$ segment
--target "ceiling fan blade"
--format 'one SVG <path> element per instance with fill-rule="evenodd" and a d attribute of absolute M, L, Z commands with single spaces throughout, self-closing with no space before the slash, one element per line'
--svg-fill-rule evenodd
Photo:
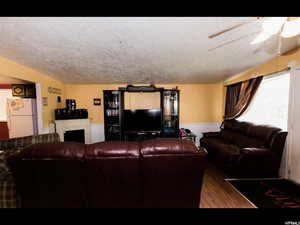
<path fill-rule="evenodd" d="M 299 17 L 288 17 L 287 20 L 288 22 L 291 21 L 299 19 Z"/>
<path fill-rule="evenodd" d="M 258 31 L 248 34 L 245 35 L 238 38 L 224 43 L 213 48 L 209 49 L 208 50 L 208 51 L 212 51 L 219 48 L 224 46 L 235 42 L 240 40 L 244 38 L 246 38 L 252 35 L 260 33 L 260 31 Z"/>
<path fill-rule="evenodd" d="M 270 39 L 269 41 L 266 45 L 265 48 L 265 52 L 271 55 L 276 54 L 279 52 L 280 43 L 280 39 L 279 35 L 277 35 L 273 38 L 276 40 L 272 42 Z"/>
<path fill-rule="evenodd" d="M 243 25 L 253 22 L 253 20 L 248 20 L 250 21 L 245 21 L 233 26 L 221 31 L 208 36 L 209 38 L 213 38 L 227 32 L 237 28 Z"/>

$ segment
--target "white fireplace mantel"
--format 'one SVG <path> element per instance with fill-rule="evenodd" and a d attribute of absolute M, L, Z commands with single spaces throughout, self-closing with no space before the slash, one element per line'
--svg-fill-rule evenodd
<path fill-rule="evenodd" d="M 75 130 L 84 129 L 85 139 L 85 144 L 90 144 L 91 142 L 91 131 L 90 120 L 88 119 L 70 119 L 66 120 L 55 120 L 56 132 L 59 134 L 61 142 L 62 141 L 64 141 L 64 133 L 67 131 Z"/>

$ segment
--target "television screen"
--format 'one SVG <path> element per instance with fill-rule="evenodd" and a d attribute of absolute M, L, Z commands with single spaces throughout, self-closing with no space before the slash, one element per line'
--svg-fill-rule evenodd
<path fill-rule="evenodd" d="M 157 131 L 161 130 L 161 110 L 159 109 L 141 109 L 137 110 L 124 110 L 124 130 L 127 131 Z"/>

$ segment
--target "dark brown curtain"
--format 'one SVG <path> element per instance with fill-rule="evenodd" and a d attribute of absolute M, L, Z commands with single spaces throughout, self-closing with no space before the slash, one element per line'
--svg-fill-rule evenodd
<path fill-rule="evenodd" d="M 243 114 L 250 104 L 263 78 L 263 76 L 258 76 L 260 77 L 253 78 L 249 80 L 241 82 L 231 85 L 227 86 L 227 88 L 225 110 L 224 120 L 228 120 L 237 118 Z"/>

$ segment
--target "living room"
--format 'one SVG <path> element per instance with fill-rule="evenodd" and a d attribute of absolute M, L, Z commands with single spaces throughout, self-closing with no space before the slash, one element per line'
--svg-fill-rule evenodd
<path fill-rule="evenodd" d="M 166 152 L 176 149 L 184 138 L 188 144 L 192 143 L 201 156 L 201 167 L 192 167 L 194 161 L 187 156 L 182 163 L 192 165 L 182 168 L 182 172 L 189 172 L 202 183 L 190 181 L 190 189 L 180 195 L 174 190 L 169 196 L 178 195 L 178 202 L 166 198 L 166 205 L 170 207 L 191 207 L 196 205 L 201 208 L 288 208 L 284 204 L 271 203 L 267 199 L 257 203 L 234 184 L 236 177 L 221 168 L 229 165 L 234 172 L 242 171 L 236 180 L 284 180 L 296 185 L 300 184 L 297 146 L 298 132 L 297 105 L 298 87 L 297 76 L 300 58 L 299 35 L 299 19 L 292 17 L 186 17 L 182 18 L 106 17 L 65 18 L 57 17 L 2 17 L 0 21 L 1 34 L 0 41 L 0 91 L 5 90 L 9 92 L 9 98 L 17 98 L 12 102 L 23 105 L 20 100 L 34 99 L 34 129 L 18 136 L 8 135 L 12 124 L 5 113 L 10 106 L 3 103 L 1 114 L 4 124 L 0 131 L 6 134 L 0 141 L 1 152 L 8 152 L 8 141 L 13 147 L 12 139 L 51 134 L 53 148 L 59 141 L 65 147 L 68 142 L 95 147 L 103 150 L 105 143 L 117 141 L 138 143 L 143 146 L 156 139 L 171 140 L 171 143 L 153 143 L 153 146 L 171 146 Z M 29 196 L 19 175 L 31 179 L 29 174 L 14 171 L 16 186 L 15 195 L 20 195 L 25 207 L 40 207 L 33 199 L 38 196 Z M 261 151 L 252 160 L 253 149 L 249 152 L 232 146 L 237 140 L 223 141 L 223 132 L 229 138 L 242 140 L 241 148 L 276 148 L 279 152 L 279 159 L 272 160 Z M 38 147 L 29 145 L 15 152 L 10 159 L 22 162 L 18 157 L 27 157 L 23 150 L 27 148 L 33 154 Z M 231 109 L 229 89 L 239 84 L 238 96 Z M 14 198 L 11 203 L 3 203 L 3 208 L 21 207 Z M 34 84 L 34 97 L 26 96 L 28 85 Z M 113 139 L 111 133 L 111 116 L 117 118 L 113 125 L 117 127 Z M 190 191 L 200 198 L 188 203 L 189 196 L 183 196 Z M 147 207 L 164 207 L 163 200 L 156 202 L 152 201 Z M 146 147 L 137 152 L 143 159 L 147 158 L 148 151 Z M 162 166 L 166 162 L 177 164 L 168 158 L 157 162 L 157 166 Z M 77 130 L 84 130 L 80 142 L 76 133 L 65 134 Z M 222 149 L 216 158 L 210 159 L 218 148 Z M 51 154 L 50 147 L 45 147 L 46 158 Z M 175 178 L 165 185 L 165 189 L 176 182 Z M 187 179 L 179 176 L 180 172 L 176 170 L 167 173 L 176 173 L 179 179 Z M 16 123 L 20 130 L 25 131 L 26 126 Z M 83 147 L 87 154 L 92 154 L 90 147 Z M 298 208 L 297 201 L 291 201 L 291 207 Z M 140 117 L 130 118 L 136 112 L 142 113 Z M 159 112 L 154 119 L 151 110 Z M 226 123 L 233 119 L 242 123 Z M 259 143 L 266 135 L 267 143 Z M 111 163 L 118 168 L 123 163 Z M 232 136 L 242 134 L 246 130 L 247 136 Z M 194 174 L 193 170 L 200 170 L 198 176 Z M 109 203 L 107 207 L 121 206 Z M 111 98 L 117 92 L 117 100 Z M 183 149 L 183 155 L 191 150 Z M 207 29 L 197 30 L 200 25 Z M 151 122 L 141 123 L 147 118 Z M 136 153 L 131 153 L 130 157 L 136 157 Z M 158 128 L 153 125 L 158 120 Z M 164 196 L 162 187 L 160 198 Z M 294 198 L 300 195 L 298 190 Z M 235 107 L 242 107 L 235 112 Z M 91 203 L 94 207 L 99 203 Z M 57 207 L 63 207 L 57 202 Z M 120 178 L 121 174 L 114 175 Z"/>

